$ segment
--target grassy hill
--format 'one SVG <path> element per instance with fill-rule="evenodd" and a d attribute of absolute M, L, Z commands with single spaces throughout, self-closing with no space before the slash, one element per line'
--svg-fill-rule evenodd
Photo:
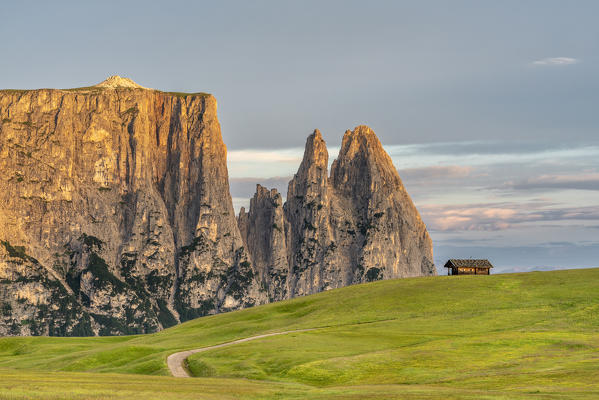
<path fill-rule="evenodd" d="M 197 319 L 155 334 L 139 336 L 91 338 L 0 338 L 0 399 L 126 399 L 249 398 L 253 399 L 316 398 L 352 399 L 373 398 L 432 399 L 599 398 L 599 269 L 587 269 L 519 274 L 422 278 L 375 282 L 240 311 Z M 177 379 L 168 376 L 165 359 L 172 352 L 212 345 L 262 333 L 317 327 L 312 331 L 272 337 L 194 355 L 189 360 L 190 369 L 198 379 Z"/>

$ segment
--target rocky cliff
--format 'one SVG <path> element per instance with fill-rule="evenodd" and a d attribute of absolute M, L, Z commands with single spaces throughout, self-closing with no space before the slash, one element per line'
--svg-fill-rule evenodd
<path fill-rule="evenodd" d="M 394 167 L 373 132 L 365 126 L 345 134 L 342 149 L 328 176 L 328 152 L 318 130 L 308 138 L 304 158 L 289 187 L 285 204 L 280 193 L 259 186 L 247 213 L 243 209 L 236 220 L 229 191 L 226 154 L 216 113 L 216 100 L 209 94 L 167 93 L 142 87 L 125 78 L 112 77 L 96 86 L 76 89 L 0 90 L 0 301 L 0 335 L 105 335 L 153 332 L 188 319 L 371 280 L 434 274 L 431 240 Z"/>
<path fill-rule="evenodd" d="M 225 145 L 222 141 L 214 96 L 203 94 L 165 93 L 140 87 L 130 80 L 114 77 L 94 87 L 66 90 L 0 91 L 0 311 L 0 334 L 118 334 L 151 332 L 197 316 L 245 307 L 265 302 L 267 297 L 250 262 L 238 229 L 229 192 Z"/>
<path fill-rule="evenodd" d="M 279 300 L 358 283 L 384 279 L 432 275 L 436 274 L 433 262 L 432 241 L 391 160 L 372 130 L 364 125 L 345 133 L 339 156 L 333 163 L 328 177 L 328 154 L 324 140 L 318 130 L 308 137 L 303 160 L 298 171 L 289 184 L 286 202 L 281 209 L 280 194 L 258 186 L 247 215 L 243 209 L 238 220 L 242 234 L 253 262 L 259 270 L 270 271 L 263 280 L 271 300 Z"/>

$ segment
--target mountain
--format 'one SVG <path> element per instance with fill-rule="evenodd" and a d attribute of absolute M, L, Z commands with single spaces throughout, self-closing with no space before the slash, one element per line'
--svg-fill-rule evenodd
<path fill-rule="evenodd" d="M 328 174 L 328 150 L 318 129 L 308 138 L 303 159 L 298 171 L 289 184 L 286 203 L 282 204 L 280 194 L 274 189 L 269 191 L 259 185 L 250 205 L 249 214 L 243 208 L 237 220 L 253 263 L 261 273 L 262 284 L 267 287 L 270 301 L 285 299 L 349 285 L 383 279 L 435 275 L 431 239 L 391 160 L 373 131 L 365 126 L 359 126 L 352 131 L 346 131 L 339 156 L 332 164 L 330 178 Z"/>
<path fill-rule="evenodd" d="M 225 146 L 222 140 L 215 98 L 208 94 L 168 93 L 142 87 L 129 79 L 114 76 L 95 86 L 75 89 L 0 90 L 0 311 L 0 335 L 109 335 L 153 332 L 198 316 L 223 312 L 369 280 L 433 274 L 431 241 L 391 162 L 373 132 L 364 126 L 345 134 L 341 153 L 327 178 L 328 153 L 319 132 L 309 137 L 301 167 L 291 183 L 285 205 L 280 194 L 259 187 L 247 214 L 244 209 L 236 220 L 229 191 Z"/>
<path fill-rule="evenodd" d="M 145 89 L 123 78 L 113 77 L 95 87 L 67 90 L 1 91 L 0 96 L 0 169 L 3 173 L 0 182 L 0 253 L 0 299 L 3 311 L 0 334 L 37 334 L 64 335 L 141 333 L 154 331 L 197 316 L 231 310 L 265 302 L 266 298 L 257 283 L 238 229 L 229 192 L 225 145 L 222 141 L 215 99 L 212 95 L 167 93 Z"/>

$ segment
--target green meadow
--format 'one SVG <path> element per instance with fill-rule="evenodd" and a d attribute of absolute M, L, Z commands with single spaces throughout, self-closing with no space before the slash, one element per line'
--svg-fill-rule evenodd
<path fill-rule="evenodd" d="M 599 399 L 599 269 L 587 269 L 484 276 L 463 276 L 402 279 L 363 284 L 245 310 L 197 319 L 155 334 L 122 337 L 78 338 L 33 337 L 0 338 L 0 399 L 276 399 L 562 399 Z M 316 327 L 313 331 L 274 336 L 193 355 L 188 360 L 188 368 L 197 379 L 170 378 L 165 358 L 173 352 L 213 345 L 259 334 Z"/>

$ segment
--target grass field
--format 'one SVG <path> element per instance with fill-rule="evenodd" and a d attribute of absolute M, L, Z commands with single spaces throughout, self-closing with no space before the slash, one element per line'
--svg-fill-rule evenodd
<path fill-rule="evenodd" d="M 560 398 L 599 399 L 599 269 L 589 269 L 488 276 L 464 276 L 404 279 L 359 285 L 241 311 L 197 319 L 153 335 L 97 338 L 0 338 L 0 399 L 203 399 L 298 399 L 302 398 L 363 399 L 511 399 L 520 398 L 553 399 Z M 198 379 L 179 379 L 168 377 L 165 360 L 171 352 L 207 346 L 268 332 L 302 329 L 319 328 L 312 331 L 271 337 L 197 354 L 189 358 L 189 369 Z"/>

